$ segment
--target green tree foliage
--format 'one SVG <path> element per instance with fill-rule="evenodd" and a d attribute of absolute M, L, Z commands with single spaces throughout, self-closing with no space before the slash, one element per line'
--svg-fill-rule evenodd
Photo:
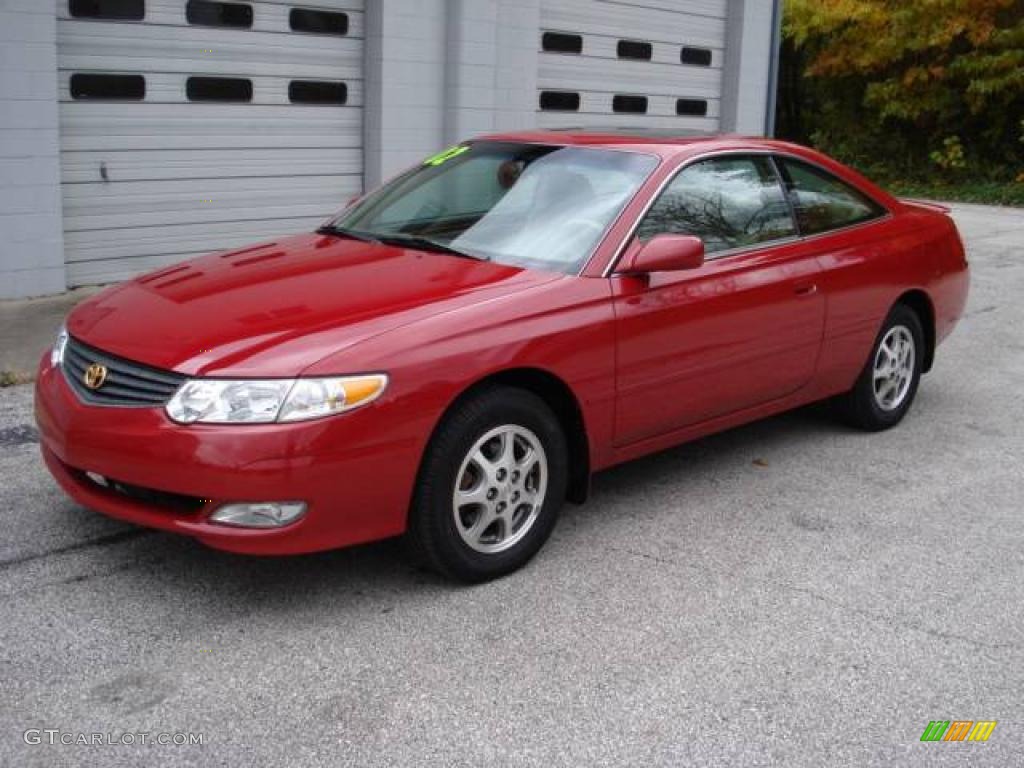
<path fill-rule="evenodd" d="M 1024 144 L 1021 135 L 1024 112 L 1024 0 L 786 0 L 778 127 L 779 135 L 815 145 L 884 178 L 909 178 L 938 174 L 951 178 L 1014 180 L 1024 169 Z"/>

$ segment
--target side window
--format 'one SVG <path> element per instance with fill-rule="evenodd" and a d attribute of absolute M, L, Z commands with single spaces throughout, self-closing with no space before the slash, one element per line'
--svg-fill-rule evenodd
<path fill-rule="evenodd" d="M 796 234 L 790 211 L 777 176 L 769 159 L 765 157 L 739 157 L 729 156 L 702 161 L 686 168 L 676 176 L 648 212 L 637 231 L 642 240 L 664 233 L 693 235 L 703 239 L 708 254 L 785 238 Z"/>
<path fill-rule="evenodd" d="M 885 209 L 849 185 L 823 170 L 789 158 L 778 158 L 801 234 L 810 235 L 868 221 L 883 216 Z"/>

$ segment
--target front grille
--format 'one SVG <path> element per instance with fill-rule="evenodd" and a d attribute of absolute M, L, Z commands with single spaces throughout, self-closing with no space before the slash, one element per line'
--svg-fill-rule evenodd
<path fill-rule="evenodd" d="M 69 384 L 81 400 L 89 404 L 128 407 L 150 407 L 164 405 L 185 380 L 183 375 L 138 364 L 100 351 L 69 336 L 65 350 L 62 368 Z M 98 389 L 89 389 L 84 381 L 86 370 L 95 363 L 105 366 L 107 371 L 105 380 Z"/>

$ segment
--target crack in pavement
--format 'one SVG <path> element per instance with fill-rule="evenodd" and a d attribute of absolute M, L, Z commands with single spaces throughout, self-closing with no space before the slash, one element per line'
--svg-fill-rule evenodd
<path fill-rule="evenodd" d="M 70 552 L 120 543 L 147 536 L 155 535 L 156 531 L 144 529 L 132 529 L 91 539 L 76 542 L 60 547 L 40 552 L 17 556 L 0 561 L 0 570 L 5 570 L 18 565 L 53 556 L 66 554 Z"/>
<path fill-rule="evenodd" d="M 943 641 L 957 641 L 968 645 L 978 650 L 1020 650 L 1020 645 L 1013 643 L 993 643 L 954 633 L 931 628 L 922 624 L 897 618 L 888 614 L 871 611 L 828 596 L 809 588 L 786 582 L 777 582 L 745 576 L 738 577 L 750 585 L 777 587 L 805 595 L 814 599 L 846 610 L 871 620 L 885 625 L 893 630 L 902 629 L 918 632 Z M 704 575 L 715 575 L 712 570 L 701 566 L 627 548 L 605 547 L 606 551 L 617 552 L 652 561 L 659 564 L 685 568 L 696 571 Z"/>
<path fill-rule="evenodd" d="M 34 583 L 22 588 L 0 593 L 0 602 L 8 602 L 26 597 L 48 589 L 69 587 L 86 584 L 118 575 L 127 571 L 148 569 L 152 566 L 166 562 L 167 558 L 155 558 L 144 560 L 140 558 L 115 564 L 110 567 L 88 570 L 84 573 L 68 577 Z"/>

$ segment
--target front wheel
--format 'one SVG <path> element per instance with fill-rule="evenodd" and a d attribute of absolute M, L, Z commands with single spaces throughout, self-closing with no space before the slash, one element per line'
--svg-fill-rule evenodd
<path fill-rule="evenodd" d="M 872 352 L 853 389 L 836 400 L 840 414 L 851 425 L 869 431 L 880 431 L 894 426 L 900 422 L 911 406 L 920 382 L 924 353 L 924 334 L 918 315 L 906 305 L 897 304 L 889 314 L 873 347 Z"/>
<path fill-rule="evenodd" d="M 443 420 L 426 451 L 411 511 L 408 537 L 414 549 L 433 569 L 461 581 L 478 582 L 500 577 L 522 566 L 538 551 L 551 533 L 567 492 L 568 456 L 566 439 L 558 419 L 542 399 L 528 391 L 498 386 L 474 394 Z"/>

